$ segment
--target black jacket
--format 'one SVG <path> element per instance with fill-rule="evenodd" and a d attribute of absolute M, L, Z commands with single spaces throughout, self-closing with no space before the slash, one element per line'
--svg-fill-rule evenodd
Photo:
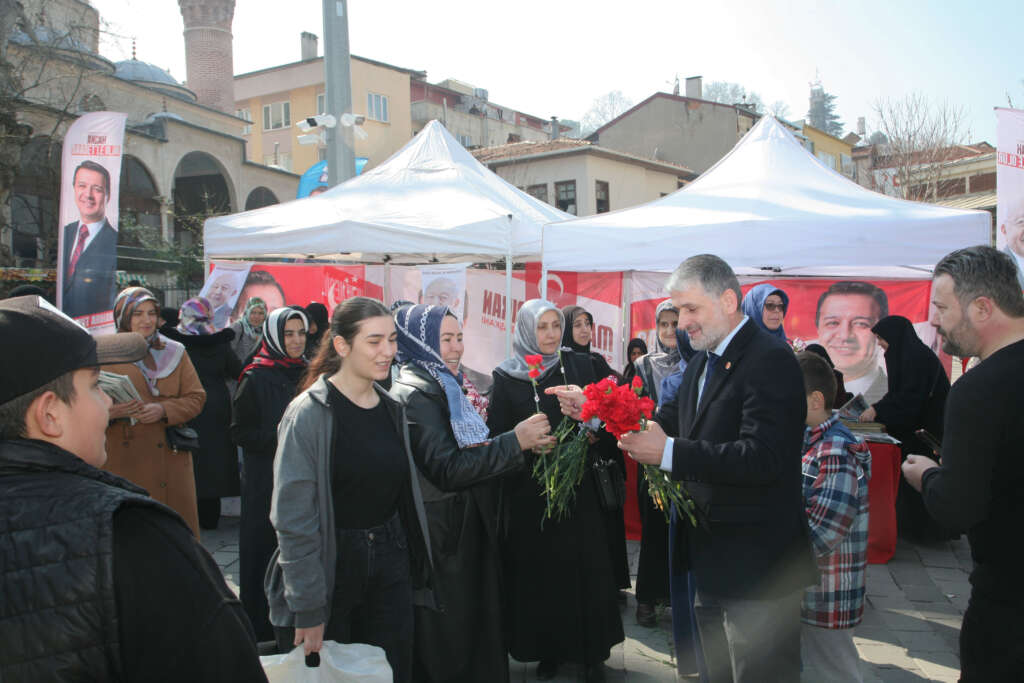
<path fill-rule="evenodd" d="M 110 473 L 96 469 L 66 451 L 40 440 L 0 441 L 0 596 L 0 681 L 121 680 L 264 680 L 247 622 L 212 558 L 199 544 L 176 513 L 146 496 L 142 489 Z"/>
<path fill-rule="evenodd" d="M 657 420 L 669 435 L 675 437 L 672 461 L 672 478 L 683 482 L 697 504 L 701 521 L 696 529 L 684 522 L 677 525 L 678 534 L 688 536 L 689 565 L 696 575 L 699 588 L 717 596 L 753 599 L 772 599 L 814 583 L 818 577 L 809 539 L 801 489 L 801 462 L 806 413 L 806 402 L 801 372 L 791 349 L 748 320 L 731 340 L 706 387 L 698 410 L 697 385 L 706 364 L 707 355 L 699 352 L 686 367 L 678 396 L 658 409 Z"/>
<path fill-rule="evenodd" d="M 198 500 L 240 495 L 236 450 L 229 435 L 228 428 L 231 421 L 231 398 L 226 381 L 236 379 L 243 369 L 231 346 L 235 331 L 227 329 L 208 335 L 193 335 L 181 333 L 177 329 L 165 326 L 160 331 L 167 337 L 183 344 L 196 371 L 207 397 L 201 413 L 189 422 L 199 435 L 200 447 L 193 455 Z"/>
<path fill-rule="evenodd" d="M 460 450 L 450 424 L 450 411 L 446 396 L 438 382 L 420 367 L 406 364 L 389 392 L 405 405 L 415 458 L 451 460 L 460 452 L 473 455 L 466 462 L 478 470 L 475 486 L 456 492 L 442 492 L 421 471 L 419 478 L 424 500 L 434 562 L 435 590 L 446 607 L 443 613 L 421 608 L 416 611 L 416 661 L 419 680 L 502 681 L 508 678 L 508 660 L 501 629 L 500 557 L 497 534 L 498 504 L 497 487 L 487 480 L 524 467 L 525 459 L 514 433 L 508 431 L 479 446 Z"/>

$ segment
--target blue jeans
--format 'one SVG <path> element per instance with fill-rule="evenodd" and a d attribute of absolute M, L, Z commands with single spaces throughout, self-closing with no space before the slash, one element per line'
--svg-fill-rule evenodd
<path fill-rule="evenodd" d="M 337 543 L 337 562 L 330 616 L 324 632 L 324 640 L 333 640 L 340 643 L 366 643 L 383 648 L 397 683 L 407 683 L 412 680 L 414 610 L 408 544 L 398 513 L 385 524 L 367 529 L 338 529 L 336 533 Z M 276 629 L 280 651 L 289 651 L 292 646 L 294 629 Z M 288 639 L 282 644 L 282 636 Z"/>

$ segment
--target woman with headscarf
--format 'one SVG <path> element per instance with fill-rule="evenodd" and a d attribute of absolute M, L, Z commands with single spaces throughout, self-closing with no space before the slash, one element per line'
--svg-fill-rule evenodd
<path fill-rule="evenodd" d="M 323 303 L 315 302 L 311 302 L 304 308 L 309 324 L 309 331 L 307 335 L 306 358 L 311 358 L 315 355 L 326 332 L 329 324 L 329 314 L 327 308 Z"/>
<path fill-rule="evenodd" d="M 435 588 L 445 604 L 443 613 L 418 605 L 415 614 L 415 677 L 417 681 L 447 682 L 508 681 L 508 658 L 502 631 L 499 540 L 497 536 L 498 500 L 497 480 L 482 482 L 458 492 L 441 492 L 421 471 L 418 477 L 424 501 L 434 565 Z M 458 452 L 495 463 L 494 477 L 523 468 L 523 451 L 537 445 L 554 442 L 545 417 L 532 415 L 509 431 L 491 438 L 485 421 L 466 394 L 460 363 L 463 350 L 461 325 L 445 306 L 419 305 L 404 307 L 395 314 L 398 337 L 398 357 L 402 367 L 390 393 L 406 407 L 413 449 L 417 456 L 449 459 Z"/>
<path fill-rule="evenodd" d="M 917 429 L 925 429 L 941 442 L 943 432 L 945 403 L 950 387 L 948 378 L 936 354 L 920 340 L 910 320 L 902 316 L 892 315 L 880 320 L 872 329 L 883 349 L 887 373 L 888 392 L 859 417 L 861 421 L 882 423 L 889 434 L 900 440 L 904 458 L 911 453 L 932 456 L 932 449 L 914 434 Z M 930 542 L 956 537 L 938 526 L 925 509 L 921 495 L 901 478 L 897 499 L 897 521 L 900 534 L 911 540 Z"/>
<path fill-rule="evenodd" d="M 201 529 L 215 530 L 220 522 L 220 497 L 238 496 L 239 482 L 237 453 L 227 433 L 226 427 L 231 420 L 231 399 L 227 382 L 237 378 L 241 365 L 230 347 L 235 333 L 230 329 L 217 331 L 213 323 L 212 307 L 206 298 L 196 297 L 186 301 L 180 308 L 178 325 L 174 328 L 165 327 L 162 332 L 167 338 L 183 344 L 207 395 L 203 411 L 190 421 L 190 426 L 198 433 L 199 449 L 193 453 L 199 525 Z"/>
<path fill-rule="evenodd" d="M 675 333 L 679 320 L 678 310 L 670 300 L 664 300 L 656 307 L 655 314 L 656 335 L 654 341 L 654 350 L 640 357 L 634 362 L 634 366 L 643 383 L 645 391 L 659 405 L 659 392 L 662 381 L 675 370 L 681 357 L 678 349 Z"/>
<path fill-rule="evenodd" d="M 590 349 L 593 336 L 593 316 L 582 307 L 573 305 L 562 308 L 562 314 L 566 325 L 562 339 L 562 347 L 590 357 L 595 375 L 599 380 L 611 376 L 620 382 L 622 377 L 610 367 L 603 355 Z M 621 589 L 626 589 L 631 586 L 626 546 L 624 517 L 622 507 L 615 510 L 604 510 L 606 518 L 610 558 L 615 576 L 616 585 L 620 590 L 619 595 L 620 602 L 626 602 L 626 594 Z M 624 483 L 626 476 L 626 472 L 623 454 L 618 448 L 615 439 L 604 430 L 590 436 L 596 454 L 604 463 L 612 463 L 618 470 Z"/>
<path fill-rule="evenodd" d="M 246 303 L 242 316 L 230 326 L 235 335 L 232 345 L 232 349 L 242 366 L 248 365 L 262 344 L 263 340 L 263 326 L 268 314 L 267 306 L 263 299 L 256 297 L 251 297 Z"/>
<path fill-rule="evenodd" d="M 277 442 L 277 428 L 286 407 L 296 394 L 299 381 L 307 365 L 304 355 L 307 323 L 305 313 L 292 307 L 282 307 L 271 312 L 264 324 L 260 348 L 241 374 L 234 398 L 230 434 L 234 443 L 242 449 L 243 459 L 241 482 L 241 517 L 239 535 L 239 560 L 240 598 L 259 641 L 274 640 L 274 633 L 269 621 L 267 601 L 263 587 L 263 579 L 270 559 L 277 547 L 277 539 L 269 518 L 273 485 L 273 465 Z"/>
<path fill-rule="evenodd" d="M 615 576 L 609 559 L 606 525 L 592 476 L 584 476 L 567 519 L 544 519 L 545 501 L 540 487 L 528 470 L 507 477 L 504 488 L 508 530 L 502 554 L 505 580 L 507 637 L 511 656 L 520 661 L 539 661 L 537 677 L 543 681 L 555 676 L 562 662 L 576 662 L 591 682 L 604 680 L 604 663 L 614 645 L 624 638 L 616 596 Z M 564 325 L 561 313 L 552 303 L 536 299 L 525 302 L 518 314 L 513 339 L 513 354 L 494 370 L 488 423 L 492 433 L 504 433 L 539 409 L 555 427 L 563 418 L 556 396 L 544 394 L 544 389 L 569 383 L 581 386 L 598 381 L 590 357 L 568 351 L 559 353 Z M 525 355 L 541 355 L 544 369 L 535 380 L 538 406 Z"/>
<path fill-rule="evenodd" d="M 186 424 L 202 411 L 206 395 L 195 369 L 182 344 L 157 332 L 158 302 L 150 291 L 141 287 L 129 287 L 121 292 L 115 300 L 113 315 L 117 332 L 136 332 L 147 338 L 150 353 L 136 363 L 105 366 L 106 371 L 127 376 L 142 400 L 112 405 L 106 437 L 107 460 L 104 468 L 142 487 L 155 499 L 169 506 L 181 515 L 198 539 L 199 533 L 194 472 L 191 452 L 171 448 L 166 433 L 168 427 Z"/>
<path fill-rule="evenodd" d="M 635 361 L 644 355 L 648 353 L 648 348 L 645 342 L 639 338 L 635 338 L 630 340 L 627 346 L 626 354 L 628 362 L 623 371 L 623 377 L 625 382 L 631 382 L 633 377 L 636 375 Z"/>
<path fill-rule="evenodd" d="M 762 283 L 751 288 L 744 297 L 742 303 L 742 311 L 762 329 L 785 342 L 787 339 L 783 325 L 784 318 L 788 309 L 789 297 L 783 290 L 770 283 Z"/>

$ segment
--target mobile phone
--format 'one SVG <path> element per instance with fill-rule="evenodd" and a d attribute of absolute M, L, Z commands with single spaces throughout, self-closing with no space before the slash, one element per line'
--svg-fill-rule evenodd
<path fill-rule="evenodd" d="M 931 449 L 935 455 L 941 455 L 941 443 L 937 438 L 925 429 L 915 430 L 915 435 Z"/>

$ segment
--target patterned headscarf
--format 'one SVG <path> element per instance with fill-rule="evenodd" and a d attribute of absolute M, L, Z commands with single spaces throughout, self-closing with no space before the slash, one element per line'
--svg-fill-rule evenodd
<path fill-rule="evenodd" d="M 542 355 L 543 372 L 540 377 L 536 378 L 538 382 L 551 372 L 559 367 L 559 355 L 557 351 L 553 354 L 545 355 L 541 353 L 537 339 L 537 324 L 542 315 L 549 311 L 556 312 L 564 330 L 564 318 L 560 310 L 551 302 L 540 299 L 532 299 L 524 303 L 518 314 L 512 342 L 512 356 L 501 362 L 498 367 L 511 377 L 526 381 L 530 381 L 529 368 L 524 357 L 528 355 Z"/>
<path fill-rule="evenodd" d="M 180 332 L 191 335 L 208 335 L 217 331 L 213 321 L 213 313 L 211 303 L 204 297 L 196 297 L 188 300 L 181 306 L 179 323 L 177 328 Z"/>
<path fill-rule="evenodd" d="M 254 296 L 249 298 L 246 304 L 244 312 L 241 318 L 243 333 L 248 337 L 257 337 L 262 335 L 263 325 L 255 326 L 251 324 L 249 317 L 252 311 L 257 308 L 262 308 L 264 315 L 264 322 L 266 322 L 266 317 L 268 313 L 267 306 L 263 299 Z"/>
<path fill-rule="evenodd" d="M 440 330 L 442 322 L 449 311 L 448 307 L 423 304 L 401 308 L 394 314 L 398 336 L 398 363 L 411 363 L 426 370 L 441 386 L 447 398 L 452 429 L 458 443 L 461 448 L 486 441 L 490 434 L 487 425 L 463 390 L 461 372 L 457 375 L 453 374 L 440 355 Z"/>
<path fill-rule="evenodd" d="M 308 320 L 304 311 L 298 306 L 285 306 L 274 310 L 268 316 L 263 327 L 263 343 L 249 364 L 244 368 L 239 380 L 252 368 L 261 367 L 275 367 L 286 368 L 305 367 L 307 363 L 306 359 L 301 355 L 297 358 L 293 358 L 287 355 L 283 344 L 286 324 L 291 320 L 297 318 L 302 321 L 304 330 L 308 330 Z"/>
<path fill-rule="evenodd" d="M 151 392 L 155 395 L 160 395 L 156 385 L 157 380 L 168 376 L 176 369 L 185 351 L 183 344 L 160 335 L 157 330 L 147 340 L 149 347 L 149 353 L 155 364 L 155 369 L 149 369 L 143 360 L 136 361 L 135 365 L 141 372 Z M 148 289 L 141 287 L 129 287 L 119 293 L 115 301 L 113 312 L 116 326 L 119 332 L 130 332 L 132 315 L 137 307 L 143 302 L 152 301 L 158 307 L 159 303 L 153 294 Z"/>

